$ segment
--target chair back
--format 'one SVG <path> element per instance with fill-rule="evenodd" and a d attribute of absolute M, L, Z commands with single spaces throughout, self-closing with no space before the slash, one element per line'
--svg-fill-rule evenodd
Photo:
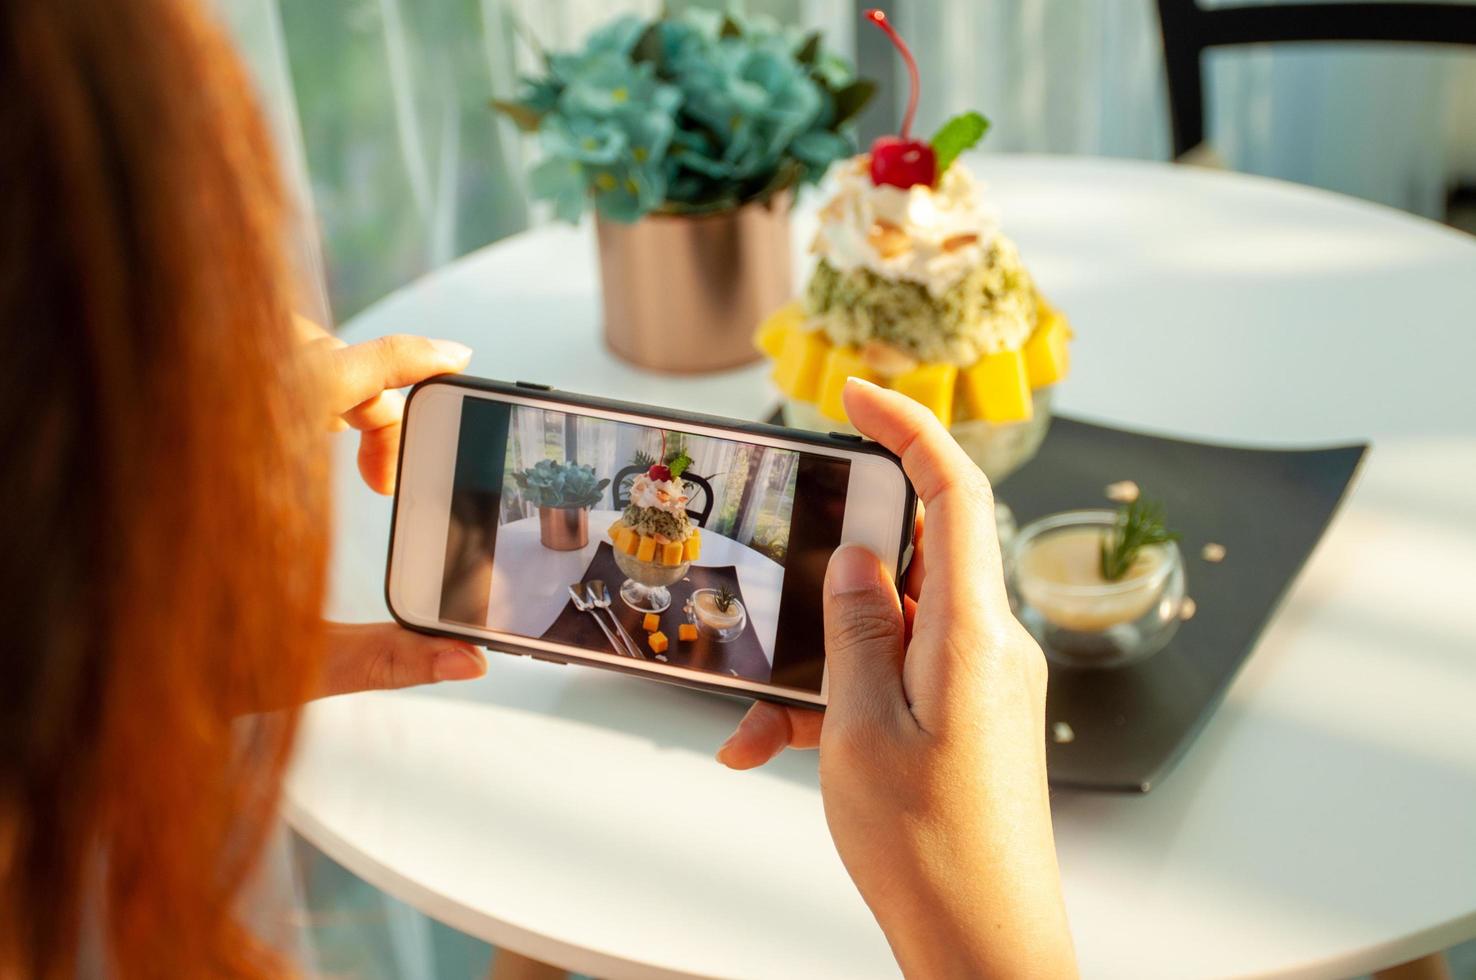
<path fill-rule="evenodd" d="M 714 495 L 710 482 L 704 477 L 689 472 L 682 475 L 681 480 L 701 494 L 693 493 L 686 509 L 690 520 L 698 526 L 705 528 L 714 506 Z M 629 506 L 630 485 L 636 476 L 647 471 L 648 467 L 632 465 L 619 470 L 609 486 L 615 510 L 623 510 Z M 700 506 L 694 507 L 694 502 L 700 502 Z"/>
<path fill-rule="evenodd" d="M 1194 0 L 1157 0 L 1163 40 L 1175 158 L 1180 158 L 1204 142 L 1203 54 L 1208 48 L 1267 43 L 1331 42 L 1378 42 L 1476 45 L 1476 5 L 1432 2 L 1350 2 L 1263 4 L 1205 9 Z"/>

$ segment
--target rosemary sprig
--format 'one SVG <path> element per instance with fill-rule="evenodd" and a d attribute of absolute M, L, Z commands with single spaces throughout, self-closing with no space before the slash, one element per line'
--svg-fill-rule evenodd
<path fill-rule="evenodd" d="M 1180 532 L 1168 530 L 1164 524 L 1162 504 L 1138 498 L 1120 509 L 1113 529 L 1101 542 L 1100 572 L 1106 581 L 1117 581 L 1123 578 L 1135 562 L 1143 548 L 1178 540 Z"/>
<path fill-rule="evenodd" d="M 735 594 L 725 585 L 721 585 L 714 598 L 714 604 L 718 610 L 726 614 L 730 611 L 737 598 Z"/>

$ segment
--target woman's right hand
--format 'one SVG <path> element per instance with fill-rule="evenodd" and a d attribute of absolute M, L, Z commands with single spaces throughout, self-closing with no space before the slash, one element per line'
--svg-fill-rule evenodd
<path fill-rule="evenodd" d="M 846 410 L 856 428 L 898 454 L 926 509 L 926 553 L 919 552 L 903 598 L 874 555 L 856 546 L 839 549 L 830 562 L 824 597 L 829 703 L 820 726 L 818 714 L 757 703 L 718 757 L 738 769 L 760 764 L 788 743 L 801 747 L 818 735 L 823 806 L 838 852 L 908 976 L 1070 976 L 1076 974 L 1052 836 L 1044 747 L 1046 667 L 1040 649 L 1013 617 L 1006 599 L 990 484 L 928 410 L 902 395 L 852 380 L 845 392 Z"/>

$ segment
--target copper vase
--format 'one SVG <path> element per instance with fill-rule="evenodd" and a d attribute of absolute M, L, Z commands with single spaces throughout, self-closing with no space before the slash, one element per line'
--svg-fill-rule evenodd
<path fill-rule="evenodd" d="M 540 539 L 543 546 L 552 550 L 569 551 L 582 549 L 588 542 L 588 509 L 581 507 L 539 507 Z"/>
<path fill-rule="evenodd" d="M 755 203 L 708 216 L 651 215 L 631 225 L 597 217 L 606 342 L 613 352 L 637 366 L 663 372 L 685 374 L 718 371 L 751 363 L 760 358 L 752 343 L 753 330 L 764 317 L 793 299 L 790 233 L 791 192 L 784 192 L 763 203 Z"/>

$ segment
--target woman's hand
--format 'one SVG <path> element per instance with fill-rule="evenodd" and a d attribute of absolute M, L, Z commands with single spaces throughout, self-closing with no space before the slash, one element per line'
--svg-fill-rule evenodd
<path fill-rule="evenodd" d="M 473 351 L 457 342 L 396 334 L 349 346 L 302 316 L 294 318 L 319 396 L 328 409 L 332 428 L 353 428 L 361 432 L 358 462 L 362 477 L 373 490 L 388 495 L 394 491 L 404 400 L 396 389 L 442 374 L 461 372 L 468 364 Z"/>
<path fill-rule="evenodd" d="M 325 631 L 326 647 L 324 666 L 315 698 L 371 690 L 387 690 L 445 681 L 474 679 L 485 675 L 487 662 L 481 650 L 469 643 L 452 639 L 423 635 L 403 629 L 394 623 L 360 624 L 327 623 Z"/>
<path fill-rule="evenodd" d="M 828 568 L 824 600 L 830 703 L 824 715 L 757 702 L 718 756 L 734 769 L 756 767 L 787 745 L 819 745 L 821 790 L 828 823 L 842 861 L 887 935 L 904 973 L 917 976 L 1069 976 L 1075 972 L 1052 836 L 1044 751 L 1045 664 L 1040 650 L 1012 615 L 1006 599 L 990 484 L 929 411 L 904 396 L 852 380 L 845 391 L 846 410 L 856 428 L 898 454 L 927 511 L 926 560 L 919 550 L 902 598 L 874 555 L 855 546 L 838 549 Z"/>

